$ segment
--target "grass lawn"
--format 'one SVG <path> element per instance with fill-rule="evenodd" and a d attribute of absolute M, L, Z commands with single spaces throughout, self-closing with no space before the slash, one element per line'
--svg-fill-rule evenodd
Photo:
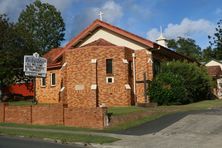
<path fill-rule="evenodd" d="M 145 108 L 134 106 L 130 106 L 128 107 L 112 107 L 108 108 L 108 113 L 113 113 L 111 114 L 115 116 L 118 115 L 122 115 L 129 114 L 135 112 L 140 112 L 148 110 Z"/>
<path fill-rule="evenodd" d="M 109 108 L 108 112 L 112 112 L 114 116 L 115 115 L 119 115 L 130 114 L 130 113 L 139 111 L 142 112 L 150 112 L 151 110 L 151 114 L 137 120 L 126 122 L 113 127 L 106 128 L 104 131 L 106 132 L 110 132 L 122 130 L 126 129 L 143 124 L 143 123 L 151 121 L 159 118 L 162 116 L 173 113 L 178 112 L 184 112 L 194 110 L 200 110 L 213 108 L 222 107 L 222 100 L 205 100 L 207 101 L 203 101 L 186 105 L 178 105 L 164 106 L 160 106 L 152 108 L 148 108 L 144 109 L 143 107 L 141 110 L 138 106 L 136 110 L 135 107 L 128 107 L 116 108 Z"/>
<path fill-rule="evenodd" d="M 16 106 L 25 106 L 36 105 L 31 101 L 14 101 L 10 102 L 11 101 L 7 102 L 9 105 Z"/>
<path fill-rule="evenodd" d="M 55 140 L 61 140 L 63 143 L 68 142 L 76 142 L 93 143 L 101 143 L 99 144 L 106 143 L 110 143 L 119 140 L 119 139 L 111 137 L 92 135 L 79 134 L 61 133 L 51 132 L 35 131 L 31 131 L 16 129 L 7 129 L 3 127 L 0 127 L 0 134 L 4 135 L 17 136 L 22 136 L 32 138 L 38 138 L 42 139 L 45 138 L 49 138 Z"/>

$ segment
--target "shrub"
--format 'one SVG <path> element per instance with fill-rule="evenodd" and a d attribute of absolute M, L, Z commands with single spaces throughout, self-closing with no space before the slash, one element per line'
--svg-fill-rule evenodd
<path fill-rule="evenodd" d="M 156 78 L 152 81 L 148 92 L 152 102 L 157 102 L 159 106 L 160 105 L 180 104 L 184 104 L 189 102 L 189 100 L 187 98 L 187 92 L 185 87 L 184 86 L 184 81 L 182 77 L 178 75 L 176 75 L 170 72 L 165 72 L 167 73 L 162 73 L 156 76 Z"/>
<path fill-rule="evenodd" d="M 211 90 L 212 83 L 211 79 L 208 74 L 205 67 L 201 66 L 199 66 L 195 63 L 191 63 L 178 61 L 172 61 L 162 65 L 162 72 L 165 73 L 172 73 L 176 75 L 180 75 L 184 80 L 184 85 L 187 91 L 187 97 L 189 98 L 190 102 L 195 102 L 207 99 L 209 99 Z"/>

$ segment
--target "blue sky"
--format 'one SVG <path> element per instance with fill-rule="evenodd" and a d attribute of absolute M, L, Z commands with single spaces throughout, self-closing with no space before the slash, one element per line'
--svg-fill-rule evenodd
<path fill-rule="evenodd" d="M 97 19 L 99 10 L 102 10 L 104 14 L 104 21 L 112 24 L 138 35 L 154 41 L 159 35 L 160 26 L 162 26 L 164 35 L 168 38 L 187 37 L 194 39 L 202 48 L 209 46 L 209 41 L 207 36 L 213 34 L 215 29 L 216 24 L 222 17 L 222 0 L 149 0 L 42 0 L 42 2 L 47 2 L 55 6 L 61 12 L 66 25 L 66 40 L 62 43 L 64 44 L 73 37 L 90 24 L 93 20 Z M 6 13 L 12 21 L 17 21 L 19 14 L 26 5 L 31 3 L 35 0 L 0 0 L 0 13 Z"/>

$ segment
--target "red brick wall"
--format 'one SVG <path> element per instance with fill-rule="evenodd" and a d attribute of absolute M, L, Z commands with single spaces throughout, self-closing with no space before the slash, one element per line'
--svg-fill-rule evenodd
<path fill-rule="evenodd" d="M 57 104 L 59 105 L 50 104 L 52 105 L 40 105 L 32 106 L 32 124 L 43 125 L 62 125 L 63 123 L 63 105 Z"/>
<path fill-rule="evenodd" d="M 65 120 L 64 125 L 67 126 L 84 127 L 92 128 L 96 128 L 100 129 L 104 128 L 104 113 L 106 110 L 106 108 L 96 108 L 92 109 L 92 108 L 87 109 L 83 108 L 74 108 L 70 107 L 72 108 L 65 108 L 64 113 Z"/>
<path fill-rule="evenodd" d="M 105 127 L 104 122 L 104 118 L 107 111 L 107 108 L 72 108 L 74 107 L 66 108 L 60 104 L 43 105 L 27 106 L 5 106 L 5 108 L 3 104 L 0 104 L 0 122 L 13 123 L 23 124 L 44 125 L 62 125 L 78 127 L 91 128 L 96 128 L 101 129 Z M 5 116 L 5 120 L 3 120 L 4 115 Z"/>
<path fill-rule="evenodd" d="M 5 106 L 5 122 L 10 123 L 28 124 L 32 123 L 31 122 L 31 106 Z"/>
<path fill-rule="evenodd" d="M 4 122 L 4 108 L 5 104 L 1 103 L 0 106 L 0 122 Z"/>
<path fill-rule="evenodd" d="M 131 104 L 131 90 L 126 90 L 125 84 L 129 84 L 128 73 L 128 64 L 124 64 L 122 59 L 128 59 L 129 61 L 129 56 L 133 51 L 124 47 L 110 46 L 90 46 L 88 47 L 78 48 L 67 51 L 64 56 L 64 62 L 67 62 L 67 67 L 64 73 L 66 73 L 65 79 L 65 83 L 67 100 L 67 105 L 74 107 L 86 107 L 91 108 L 96 107 L 96 91 L 91 89 L 91 85 L 95 84 L 96 76 L 96 64 L 91 64 L 91 59 L 97 59 L 97 67 L 98 89 L 98 96 L 99 104 L 105 103 L 108 106 L 127 106 Z M 106 74 L 106 59 L 113 59 L 113 74 L 109 75 Z M 106 83 L 106 76 L 110 76 L 114 77 L 114 83 L 110 84 Z M 81 90 L 75 90 L 75 85 L 81 85 L 85 87 Z"/>

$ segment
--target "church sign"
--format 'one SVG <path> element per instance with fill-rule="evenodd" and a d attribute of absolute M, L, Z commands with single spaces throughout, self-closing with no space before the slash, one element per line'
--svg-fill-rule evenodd
<path fill-rule="evenodd" d="M 24 58 L 24 64 L 23 71 L 24 71 L 26 76 L 41 77 L 46 77 L 47 69 L 47 59 L 41 57 L 40 58 L 38 53 L 34 53 L 33 55 L 25 55 Z"/>

